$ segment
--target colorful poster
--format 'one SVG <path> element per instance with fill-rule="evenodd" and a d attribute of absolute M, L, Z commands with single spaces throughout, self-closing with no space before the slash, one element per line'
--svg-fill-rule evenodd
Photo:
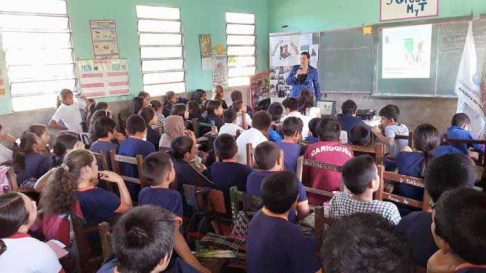
<path fill-rule="evenodd" d="M 317 68 L 318 61 L 319 57 L 319 49 L 318 51 L 319 45 L 310 45 L 309 48 L 309 53 L 311 57 L 310 58 L 310 65 L 315 68 Z"/>
<path fill-rule="evenodd" d="M 286 84 L 286 80 L 292 68 L 291 66 L 281 66 L 277 67 L 272 67 L 270 70 L 270 93 L 272 102 L 282 102 L 285 98 L 289 97 L 291 93 L 292 87 Z"/>
<path fill-rule="evenodd" d="M 130 95 L 127 61 L 126 59 L 110 59 L 108 60 L 85 60 L 77 61 L 77 63 L 79 74 L 79 87 L 82 93 L 86 95 L 89 98 L 93 98 L 113 96 Z"/>
<path fill-rule="evenodd" d="M 410 1 L 398 0 L 380 0 L 380 21 L 402 20 L 407 19 L 412 19 L 428 17 L 434 17 L 438 16 L 439 12 L 439 0 Z"/>
<path fill-rule="evenodd" d="M 301 37 L 300 33 L 277 33 L 273 34 L 270 34 L 270 66 L 272 67 L 289 66 L 298 65 L 300 61 L 300 48 Z"/>
<path fill-rule="evenodd" d="M 430 78 L 431 57 L 432 43 L 432 24 L 420 25 L 403 27 L 389 28 L 383 29 L 382 36 L 382 79 L 425 78 Z"/>
<path fill-rule="evenodd" d="M 212 58 L 213 86 L 220 85 L 224 87 L 228 85 L 228 77 L 227 60 L 227 56 L 214 55 Z"/>
<path fill-rule="evenodd" d="M 199 41 L 201 58 L 210 57 L 212 56 L 212 46 L 211 35 L 209 34 L 200 34 L 199 37 Z"/>
<path fill-rule="evenodd" d="M 91 34 L 92 38 L 93 50 L 95 59 L 115 59 L 119 58 L 119 50 L 118 45 L 116 28 L 116 24 L 114 20 L 90 20 Z"/>
<path fill-rule="evenodd" d="M 5 87 L 4 83 L 3 74 L 3 70 L 4 69 L 0 68 L 0 97 L 2 97 L 6 95 Z"/>
<path fill-rule="evenodd" d="M 251 106 L 253 109 L 257 106 L 260 101 L 271 98 L 270 97 L 270 82 L 269 80 L 270 72 L 266 72 L 264 73 L 260 73 L 250 77 L 250 82 L 249 93 L 250 99 L 249 99 Z"/>

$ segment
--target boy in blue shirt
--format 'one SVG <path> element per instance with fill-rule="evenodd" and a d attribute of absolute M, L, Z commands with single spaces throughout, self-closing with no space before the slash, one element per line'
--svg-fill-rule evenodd
<path fill-rule="evenodd" d="M 255 162 L 260 170 L 252 172 L 248 177 L 246 183 L 247 193 L 258 197 L 262 196 L 261 186 L 264 179 L 268 176 L 276 172 L 282 171 L 284 166 L 283 156 L 278 146 L 272 142 L 268 141 L 260 144 L 256 147 L 254 152 Z M 311 213 L 310 212 L 307 196 L 304 188 L 301 182 L 296 179 L 295 183 L 298 183 L 299 191 L 296 208 L 298 219 L 302 219 Z M 289 214 L 289 219 L 291 222 L 295 222 L 296 214 L 293 209 Z"/>
<path fill-rule="evenodd" d="M 263 207 L 252 219 L 249 226 L 247 240 L 247 272 L 250 273 L 264 272 L 268 273 L 277 272 L 284 272 L 291 273 L 295 272 L 306 273 L 322 272 L 322 267 L 316 256 L 312 245 L 305 237 L 301 230 L 294 224 L 288 221 L 287 216 L 290 209 L 295 207 L 299 193 L 299 188 L 294 174 L 290 172 L 275 172 L 264 179 L 262 186 L 262 193 Z"/>
<path fill-rule="evenodd" d="M 320 118 L 315 118 L 311 119 L 308 126 L 309 128 L 309 136 L 305 136 L 305 141 L 309 142 L 314 143 L 318 142 L 319 140 L 317 132 L 317 127 L 319 123 L 322 119 Z"/>
<path fill-rule="evenodd" d="M 283 123 L 282 127 L 282 131 L 284 135 L 284 139 L 277 144 L 279 148 L 283 150 L 284 152 L 285 170 L 290 171 L 296 173 L 297 169 L 297 163 L 298 159 L 305 151 L 298 143 L 302 136 L 303 123 L 302 120 L 296 117 L 288 117 Z"/>
<path fill-rule="evenodd" d="M 167 153 L 161 152 L 155 152 L 146 157 L 142 166 L 142 171 L 145 178 L 150 186 L 145 188 L 140 191 L 138 198 L 139 205 L 153 205 L 161 207 L 172 212 L 178 216 L 183 218 L 183 204 L 181 194 L 175 190 L 169 189 L 170 184 L 175 180 L 175 171 L 170 157 Z"/>
<path fill-rule="evenodd" d="M 284 110 L 282 105 L 278 102 L 274 102 L 269 106 L 268 111 L 272 118 L 272 126 L 270 126 L 269 133 L 269 140 L 277 143 L 281 141 L 282 140 L 282 136 L 272 127 L 275 125 L 277 125 L 281 118 Z"/>
<path fill-rule="evenodd" d="M 139 115 L 131 115 L 126 122 L 126 130 L 129 137 L 119 146 L 118 153 L 120 155 L 132 157 L 136 157 L 138 155 L 142 155 L 144 158 L 150 154 L 156 151 L 155 146 L 151 143 L 144 140 L 147 130 L 146 124 L 144 119 Z M 139 177 L 137 166 L 133 165 L 129 165 L 121 164 L 121 168 L 124 176 L 132 177 L 137 178 Z M 131 196 L 133 200 L 137 200 L 138 194 L 140 190 L 140 186 L 136 184 L 132 183 L 127 183 L 127 188 L 129 189 Z"/>
<path fill-rule="evenodd" d="M 90 147 L 90 151 L 96 153 L 104 153 L 104 155 L 108 156 L 111 150 L 118 151 L 118 144 L 112 142 L 116 137 L 116 125 L 115 121 L 108 117 L 99 117 L 94 123 L 93 127 L 93 131 L 97 139 Z M 102 166 L 101 162 L 98 162 L 98 166 L 101 167 Z M 109 168 L 111 166 L 111 162 L 108 161 Z"/>
<path fill-rule="evenodd" d="M 342 114 L 337 118 L 342 130 L 347 132 L 348 136 L 348 139 L 351 135 L 351 128 L 357 124 L 365 124 L 361 118 L 357 117 L 356 118 L 357 104 L 352 100 L 347 100 L 341 105 Z"/>
<path fill-rule="evenodd" d="M 476 138 L 469 130 L 470 122 L 470 118 L 464 113 L 457 113 L 452 117 L 451 127 L 447 131 L 447 138 L 450 139 L 476 140 Z M 476 151 L 484 152 L 484 145 L 478 144 L 469 145 L 465 144 L 454 144 L 452 145 L 466 155 L 469 155 L 469 148 L 472 147 Z"/>
<path fill-rule="evenodd" d="M 352 127 L 350 133 L 349 138 L 349 142 L 353 145 L 363 146 L 367 146 L 370 143 L 371 133 L 370 127 L 363 123 L 364 124 L 357 124 Z"/>

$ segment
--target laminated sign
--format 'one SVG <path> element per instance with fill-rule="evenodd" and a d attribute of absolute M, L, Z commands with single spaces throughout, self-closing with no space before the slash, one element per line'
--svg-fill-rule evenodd
<path fill-rule="evenodd" d="M 438 16 L 439 0 L 380 0 L 380 21 L 385 21 L 400 20 L 420 18 L 429 17 L 434 17 Z"/>

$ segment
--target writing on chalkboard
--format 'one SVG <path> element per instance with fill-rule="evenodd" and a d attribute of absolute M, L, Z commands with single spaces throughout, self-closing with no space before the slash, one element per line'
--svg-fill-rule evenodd
<path fill-rule="evenodd" d="M 466 25 L 460 28 L 452 26 L 442 25 L 439 30 L 440 36 L 439 53 L 443 55 L 456 54 L 462 54 L 463 51 L 467 33 L 467 29 Z M 476 47 L 476 50 L 486 50 L 486 25 L 478 25 L 474 29 L 474 35 Z"/>
<path fill-rule="evenodd" d="M 438 0 L 381 0 L 381 21 L 385 21 L 403 19 L 409 19 L 423 17 L 429 17 L 438 15 Z"/>
<path fill-rule="evenodd" d="M 344 47 L 326 47 L 321 51 L 340 51 L 357 50 L 368 50 L 371 48 L 367 46 L 360 46 L 356 45 L 358 46 Z"/>

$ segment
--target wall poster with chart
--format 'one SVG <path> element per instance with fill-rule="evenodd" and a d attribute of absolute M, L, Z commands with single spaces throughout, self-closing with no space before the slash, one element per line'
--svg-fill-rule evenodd
<path fill-rule="evenodd" d="M 79 85 L 81 92 L 89 98 L 93 98 L 113 96 L 130 95 L 127 60 L 125 59 L 110 59 L 108 60 L 82 60 L 77 62 L 79 77 Z"/>
<path fill-rule="evenodd" d="M 116 28 L 116 24 L 114 20 L 90 20 L 90 26 L 92 39 L 93 49 L 95 59 L 100 59 L 119 58 L 119 52 L 117 36 Z"/>

